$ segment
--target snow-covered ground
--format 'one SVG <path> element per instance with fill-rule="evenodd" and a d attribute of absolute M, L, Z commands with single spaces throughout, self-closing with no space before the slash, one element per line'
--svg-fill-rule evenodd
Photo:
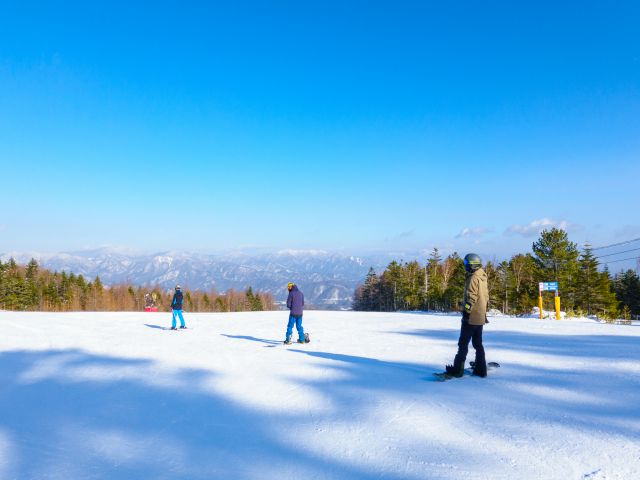
<path fill-rule="evenodd" d="M 503 365 L 486 379 L 467 377 L 442 383 L 432 381 L 431 373 L 442 369 L 455 355 L 459 318 L 451 316 L 308 311 L 303 322 L 312 339 L 312 344 L 283 346 L 286 312 L 185 315 L 191 330 L 172 332 L 159 328 L 170 323 L 169 313 L 0 313 L 0 479 L 267 479 L 510 479 L 640 479 L 640 326 L 605 325 L 588 320 L 544 320 L 495 317 L 485 329 L 486 357 Z"/>

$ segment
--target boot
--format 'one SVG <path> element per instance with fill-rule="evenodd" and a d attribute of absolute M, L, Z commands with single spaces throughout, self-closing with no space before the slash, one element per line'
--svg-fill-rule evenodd
<path fill-rule="evenodd" d="M 455 368 L 454 365 L 446 365 L 445 373 L 453 377 L 459 378 L 463 376 L 464 374 L 464 365 L 459 368 Z"/>
<path fill-rule="evenodd" d="M 473 364 L 473 368 L 472 375 L 484 378 L 487 376 L 487 369 L 486 362 L 481 362 L 475 361 L 477 362 L 472 362 Z"/>

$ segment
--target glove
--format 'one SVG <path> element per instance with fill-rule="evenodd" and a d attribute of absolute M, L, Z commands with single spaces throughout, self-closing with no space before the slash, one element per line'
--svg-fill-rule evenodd
<path fill-rule="evenodd" d="M 469 312 L 465 311 L 463 311 L 462 314 L 462 323 L 466 325 L 468 323 L 470 316 Z"/>

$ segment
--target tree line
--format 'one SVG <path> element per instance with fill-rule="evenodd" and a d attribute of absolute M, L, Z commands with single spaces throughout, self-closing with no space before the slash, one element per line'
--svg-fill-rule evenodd
<path fill-rule="evenodd" d="M 40 268 L 36 260 L 32 259 L 26 266 L 20 266 L 11 258 L 6 263 L 0 262 L 0 309 L 26 311 L 132 311 L 143 310 L 145 306 L 145 295 L 150 294 L 155 296 L 155 303 L 160 311 L 170 309 L 173 292 L 163 291 L 158 285 L 152 288 L 135 286 L 130 283 L 105 286 L 98 276 L 93 280 L 87 280 L 81 275 L 63 272 L 59 273 Z M 254 292 L 250 286 L 245 292 L 229 290 L 224 295 L 213 290 L 207 292 L 199 290 L 184 292 L 185 309 L 191 312 L 231 312 L 273 310 L 275 305 L 272 295 L 268 293 Z"/>
<path fill-rule="evenodd" d="M 538 304 L 539 282 L 557 281 L 563 309 L 571 316 L 595 315 L 603 319 L 625 318 L 640 315 L 640 279 L 636 272 L 629 270 L 612 276 L 606 267 L 601 269 L 597 258 L 588 244 L 580 251 L 564 230 L 554 228 L 542 232 L 538 240 L 533 243 L 531 253 L 513 255 L 509 260 L 499 262 L 491 261 L 484 262 L 484 269 L 487 274 L 490 299 L 490 307 L 507 314 L 527 314 Z M 378 274 L 371 268 L 363 283 L 356 288 L 353 305 L 353 310 L 368 311 L 428 310 L 443 311 L 458 311 L 462 302 L 466 272 L 462 258 L 456 252 L 443 259 L 436 247 L 423 265 L 418 262 L 391 262 L 382 273 Z M 554 294 L 543 294 L 543 309 L 554 310 Z"/>

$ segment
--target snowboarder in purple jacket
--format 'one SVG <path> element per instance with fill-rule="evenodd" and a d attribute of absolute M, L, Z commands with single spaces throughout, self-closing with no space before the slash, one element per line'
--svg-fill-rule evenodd
<path fill-rule="evenodd" d="M 286 334 L 285 344 L 291 344 L 291 337 L 294 325 L 295 325 L 298 333 L 298 343 L 305 343 L 305 337 L 302 325 L 302 321 L 304 302 L 304 296 L 303 294 L 294 283 L 290 282 L 287 287 L 289 291 L 287 302 L 287 307 L 290 311 L 290 314 Z"/>

